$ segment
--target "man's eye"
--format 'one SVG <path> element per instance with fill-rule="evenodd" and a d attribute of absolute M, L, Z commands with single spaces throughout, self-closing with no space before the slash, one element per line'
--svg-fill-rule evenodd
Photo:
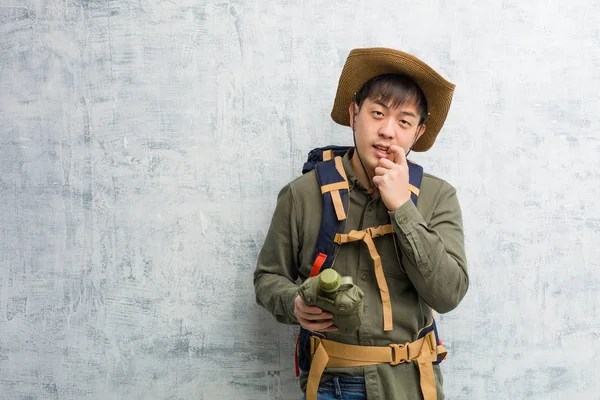
<path fill-rule="evenodd" d="M 373 112 L 374 116 L 379 116 L 377 117 L 383 116 L 383 113 L 379 111 L 375 111 Z"/>
<path fill-rule="evenodd" d="M 409 122 L 405 120 L 402 120 L 400 121 L 401 125 L 406 126 L 410 126 L 410 123 Z"/>

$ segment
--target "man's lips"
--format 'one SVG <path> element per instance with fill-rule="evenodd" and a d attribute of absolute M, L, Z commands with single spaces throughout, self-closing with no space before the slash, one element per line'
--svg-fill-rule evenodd
<path fill-rule="evenodd" d="M 377 145 L 372 146 L 374 147 L 376 155 L 380 158 L 387 158 L 388 156 L 388 152 L 389 146 Z"/>

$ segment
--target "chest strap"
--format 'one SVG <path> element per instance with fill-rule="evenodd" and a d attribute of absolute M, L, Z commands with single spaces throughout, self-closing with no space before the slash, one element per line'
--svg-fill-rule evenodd
<path fill-rule="evenodd" d="M 424 400 L 437 400 L 437 391 L 432 362 L 437 361 L 438 353 L 446 353 L 442 346 L 437 347 L 434 332 L 432 331 L 412 343 L 398 344 L 391 344 L 387 347 L 379 346 L 369 346 L 349 345 L 320 338 L 316 336 L 311 336 L 311 364 L 307 383 L 306 396 L 307 400 L 316 400 L 317 392 L 322 374 L 326 368 L 355 367 L 387 363 L 394 365 L 411 362 L 417 362 L 420 376 L 420 385 Z"/>
<path fill-rule="evenodd" d="M 383 272 L 381 258 L 373 242 L 373 238 L 388 234 L 393 234 L 393 225 L 387 224 L 372 228 L 368 228 L 360 231 L 353 230 L 346 234 L 335 234 L 334 243 L 340 244 L 357 241 L 363 241 L 367 246 L 371 257 L 374 263 L 374 270 L 381 297 L 383 312 L 384 331 L 389 331 L 393 330 L 392 310 L 389 291 L 385 277 Z"/>

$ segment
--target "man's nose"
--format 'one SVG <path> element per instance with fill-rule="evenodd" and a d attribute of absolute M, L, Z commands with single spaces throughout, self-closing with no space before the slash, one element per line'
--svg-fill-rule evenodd
<path fill-rule="evenodd" d="M 393 127 L 394 121 L 391 119 L 387 119 L 383 120 L 380 126 L 378 131 L 379 135 L 387 139 L 393 139 L 395 135 L 394 126 Z"/>

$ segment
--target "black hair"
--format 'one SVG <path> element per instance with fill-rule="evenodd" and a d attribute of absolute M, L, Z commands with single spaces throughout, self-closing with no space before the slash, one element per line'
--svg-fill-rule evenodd
<path fill-rule="evenodd" d="M 417 110 L 420 115 L 419 125 L 424 123 L 428 115 L 427 101 L 421 88 L 409 77 L 405 75 L 395 74 L 384 74 L 376 76 L 368 80 L 355 95 L 355 101 L 360 109 L 363 102 L 367 97 L 372 101 L 378 100 L 388 104 L 392 109 L 404 104 L 411 103 L 416 105 Z"/>

